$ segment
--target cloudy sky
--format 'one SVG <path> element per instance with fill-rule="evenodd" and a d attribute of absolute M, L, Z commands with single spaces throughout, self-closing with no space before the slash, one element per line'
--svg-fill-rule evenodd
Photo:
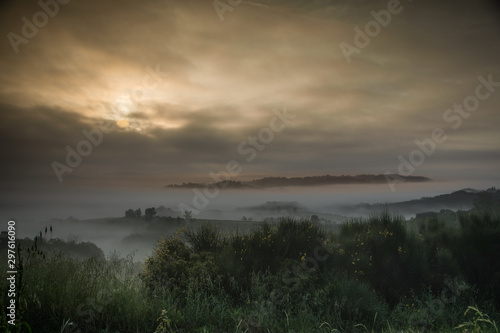
<path fill-rule="evenodd" d="M 416 148 L 415 140 L 431 140 L 434 129 L 441 128 L 447 140 L 435 144 L 435 149 L 412 173 L 437 178 L 500 180 L 500 83 L 477 86 L 487 81 L 500 82 L 500 19 L 496 7 L 488 1 L 408 1 L 315 0 L 311 1 L 258 0 L 246 1 L 208 1 L 152 0 L 148 1 L 72 0 L 48 1 L 45 10 L 35 1 L 11 1 L 0 4 L 0 89 L 1 183 L 5 192 L 27 188 L 132 187 L 156 187 L 185 181 L 210 180 L 208 173 L 224 170 L 228 161 L 237 161 L 242 168 L 240 179 L 262 176 L 286 176 L 398 172 L 400 156 L 408 160 Z M 84 152 L 80 162 L 67 161 L 68 149 Z M 446 111 L 467 101 L 472 112 Z M 372 11 L 381 15 L 385 28 L 375 21 Z M 83 132 L 94 133 L 95 144 L 89 143 Z M 116 128 L 102 132 L 102 124 L 114 124 Z M 275 118 L 277 112 L 289 116 L 286 122 Z M 370 36 L 355 36 L 368 26 Z M 414 160 L 424 155 L 413 153 Z M 257 138 L 252 148 L 251 137 Z"/>

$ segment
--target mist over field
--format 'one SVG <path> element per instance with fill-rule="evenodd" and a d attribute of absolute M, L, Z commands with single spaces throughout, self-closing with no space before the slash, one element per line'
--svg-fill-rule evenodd
<path fill-rule="evenodd" d="M 122 216 L 126 209 L 164 206 L 176 210 L 181 203 L 193 206 L 193 200 L 195 193 L 189 189 L 152 189 L 148 190 L 140 189 L 103 189 L 99 190 L 83 188 L 58 191 L 27 191 L 2 194 L 0 206 L 2 218 L 15 218 L 29 224 L 55 218 L 64 218 L 73 217 L 79 219 L 85 219 Z M 396 185 L 397 191 L 391 192 L 387 184 L 359 185 L 332 185 L 312 187 L 296 187 L 276 189 L 238 190 L 223 190 L 216 198 L 212 199 L 205 210 L 218 210 L 231 211 L 238 208 L 262 204 L 268 201 L 295 201 L 315 210 L 326 210 L 333 213 L 332 207 L 339 205 L 365 203 L 388 203 L 447 193 L 466 188 L 471 188 L 480 190 L 495 186 L 495 182 L 487 181 L 435 181 L 429 183 L 417 184 L 401 183 Z"/>
<path fill-rule="evenodd" d="M 170 210 L 170 217 L 183 217 L 183 211 L 179 208 L 182 203 L 195 208 L 192 202 L 196 195 L 192 189 L 171 189 L 167 188 L 154 190 L 109 190 L 77 189 L 51 193 L 40 193 L 34 192 L 4 196 L 1 203 L 2 219 L 13 219 L 17 220 L 19 237 L 33 237 L 47 225 L 54 225 L 54 232 L 50 237 L 79 241 L 91 241 L 103 249 L 106 254 L 116 250 L 123 255 L 134 253 L 137 260 L 145 258 L 152 250 L 155 243 L 161 236 L 160 230 L 168 234 L 174 233 L 181 225 L 167 222 L 158 222 L 153 226 L 137 221 L 116 221 L 109 223 L 106 218 L 123 218 L 125 210 L 163 206 Z M 379 213 L 379 209 L 361 210 L 356 204 L 388 204 L 446 194 L 466 188 L 483 190 L 492 186 L 491 181 L 434 181 L 422 183 L 400 183 L 396 185 L 397 191 L 391 192 L 388 184 L 374 184 L 330 185 L 310 187 L 293 187 L 245 190 L 234 189 L 222 190 L 216 198 L 210 199 L 208 206 L 192 216 L 201 222 L 205 219 L 241 221 L 243 217 L 253 219 L 256 224 L 267 217 L 288 216 L 298 218 L 308 218 L 312 215 L 317 214 L 324 218 L 327 223 L 335 224 L 344 222 L 349 218 L 367 216 Z M 276 206 L 291 205 L 298 208 L 295 212 L 288 208 L 279 210 L 267 211 L 261 207 L 267 203 L 275 203 Z M 395 209 L 394 214 L 400 214 L 408 218 L 415 216 Z M 445 208 L 468 210 L 471 206 L 440 207 Z M 421 212 L 436 210 L 423 208 Z"/>

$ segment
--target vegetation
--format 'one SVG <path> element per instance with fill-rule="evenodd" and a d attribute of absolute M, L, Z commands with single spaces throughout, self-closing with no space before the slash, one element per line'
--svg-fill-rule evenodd
<path fill-rule="evenodd" d="M 146 208 L 145 211 L 145 219 L 150 222 L 157 213 L 155 208 L 153 207 L 149 208 Z"/>
<path fill-rule="evenodd" d="M 266 223 L 249 234 L 230 233 L 210 224 L 181 229 L 173 236 L 161 239 L 143 267 L 138 267 L 130 258 L 124 259 L 117 256 L 76 259 L 61 255 L 44 256 L 39 252 L 22 253 L 22 282 L 20 289 L 18 326 L 13 330 L 5 321 L 6 292 L 1 295 L 2 304 L 0 330 L 20 331 L 28 326 L 38 332 L 213 332 L 498 332 L 500 301 L 500 218 L 477 210 L 455 214 L 457 220 L 453 222 L 449 211 L 408 221 L 386 212 L 365 220 L 352 220 L 342 225 L 339 232 L 328 231 L 315 221 L 285 219 L 273 224 Z M 4 277 L 1 287 L 8 288 Z"/>
<path fill-rule="evenodd" d="M 27 238 L 19 241 L 19 245 L 22 249 L 26 249 L 27 253 L 35 252 L 35 247 L 42 255 L 53 256 L 62 255 L 82 259 L 89 259 L 93 257 L 104 258 L 105 256 L 103 251 L 93 243 L 88 242 L 65 241 L 58 238 L 54 238 L 46 239 L 42 237 L 37 237 L 35 241 Z"/>

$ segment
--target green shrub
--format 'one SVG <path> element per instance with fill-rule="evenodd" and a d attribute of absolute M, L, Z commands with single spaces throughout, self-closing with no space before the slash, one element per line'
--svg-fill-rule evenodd
<path fill-rule="evenodd" d="M 249 278 L 253 272 L 268 272 L 275 274 L 282 268 L 283 264 L 286 260 L 292 260 L 299 262 L 304 258 L 313 254 L 318 245 L 326 238 L 324 233 L 316 226 L 309 221 L 297 221 L 288 218 L 282 220 L 276 225 L 271 225 L 264 223 L 261 228 L 248 235 L 234 235 L 228 240 L 227 245 L 222 251 L 218 260 L 221 274 L 225 276 L 237 278 L 248 288 L 249 282 Z"/>
<path fill-rule="evenodd" d="M 191 257 L 192 251 L 179 236 L 174 236 L 170 237 L 165 237 L 156 244 L 152 255 L 146 259 L 142 276 L 143 279 L 152 290 L 158 287 L 175 283 L 186 279 L 187 277 L 188 263 Z"/>
<path fill-rule="evenodd" d="M 184 228 L 182 232 L 183 239 L 193 248 L 194 252 L 215 252 L 219 250 L 226 245 L 226 237 L 220 234 L 218 230 L 220 226 L 207 223 L 203 223 L 201 226 L 195 229 L 191 228 Z"/>
<path fill-rule="evenodd" d="M 469 283 L 478 287 L 481 294 L 487 295 L 493 299 L 498 307 L 500 307 L 500 260 L 497 259 L 500 252 L 500 218 L 494 218 L 487 214 L 481 215 L 461 214 L 460 218 L 461 232 L 457 240 L 453 249 L 454 254 L 460 266 L 460 270 L 464 275 Z"/>
<path fill-rule="evenodd" d="M 417 289 L 427 285 L 430 278 L 425 246 L 416 236 L 408 232 L 403 218 L 390 216 L 387 212 L 378 216 L 372 217 L 366 221 L 360 220 L 354 220 L 342 225 L 338 240 L 340 244 L 338 251 L 345 259 L 333 258 L 333 260 L 337 260 L 336 264 L 345 267 L 345 270 L 351 277 L 368 281 L 374 290 L 381 293 L 387 302 L 391 305 L 395 305 L 401 295 L 408 294 L 411 289 Z"/>

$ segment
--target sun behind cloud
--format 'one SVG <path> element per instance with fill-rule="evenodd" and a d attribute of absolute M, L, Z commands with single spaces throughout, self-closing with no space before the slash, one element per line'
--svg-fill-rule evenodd
<path fill-rule="evenodd" d="M 129 127 L 130 124 L 128 120 L 126 119 L 121 119 L 116 121 L 117 126 L 121 128 L 125 128 Z"/>

